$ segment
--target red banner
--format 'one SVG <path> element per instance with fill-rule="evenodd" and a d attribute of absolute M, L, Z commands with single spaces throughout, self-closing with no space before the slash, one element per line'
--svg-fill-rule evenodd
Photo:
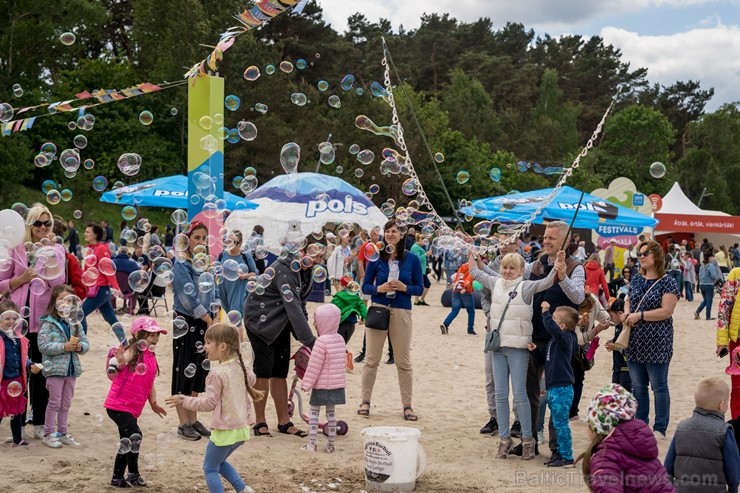
<path fill-rule="evenodd" d="M 673 232 L 706 232 L 736 234 L 740 234 L 740 216 L 706 216 L 679 214 L 666 214 L 656 213 L 654 216 L 659 222 L 655 229 L 660 231 Z"/>

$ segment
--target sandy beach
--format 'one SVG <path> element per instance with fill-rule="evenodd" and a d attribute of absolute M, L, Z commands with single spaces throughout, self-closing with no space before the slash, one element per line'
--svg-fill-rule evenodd
<path fill-rule="evenodd" d="M 463 311 L 451 326 L 449 336 L 440 335 L 439 324 L 449 311 L 439 304 L 444 284 L 433 283 L 427 307 L 413 307 L 414 329 L 412 355 L 414 370 L 414 407 L 420 419 L 416 424 L 403 421 L 395 366 L 380 364 L 369 419 L 354 414 L 359 401 L 361 364 L 356 365 L 354 374 L 347 374 L 347 405 L 338 407 L 337 417 L 349 423 L 349 434 L 337 438 L 337 452 L 308 454 L 298 451 L 305 440 L 276 433 L 276 420 L 271 399 L 266 414 L 274 437 L 254 437 L 233 455 L 231 461 L 257 493 L 316 491 L 359 492 L 365 489 L 362 428 L 373 426 L 413 426 L 422 431 L 420 442 L 426 451 L 427 469 L 418 481 L 416 491 L 424 493 L 457 492 L 461 493 L 484 492 L 586 491 L 579 469 L 551 470 L 542 465 L 549 451 L 527 463 L 514 456 L 505 461 L 494 458 L 498 437 L 479 434 L 479 428 L 488 420 L 484 388 L 483 355 L 483 311 L 476 311 L 476 336 L 466 335 Z M 76 393 L 70 414 L 70 431 L 82 446 L 50 449 L 33 438 L 31 449 L 12 449 L 9 443 L 0 445 L 0 458 L 4 472 L 0 477 L 0 492 L 52 491 L 96 492 L 109 490 L 112 466 L 118 443 L 117 429 L 102 408 L 110 383 L 105 374 L 105 358 L 109 345 L 116 343 L 111 332 L 98 313 L 90 316 L 90 352 L 82 358 L 84 372 L 77 382 Z M 165 419 L 160 419 L 147 406 L 139 422 L 144 434 L 140 459 L 141 472 L 151 483 L 150 492 L 207 492 L 201 468 L 206 441 L 189 442 L 176 438 L 177 417 L 173 409 Z M 692 312 L 699 303 L 680 300 L 674 313 L 675 343 L 669 378 L 672 404 L 669 439 L 679 421 L 691 415 L 695 385 L 704 376 L 721 375 L 727 362 L 714 356 L 716 321 L 693 320 Z M 580 414 L 595 391 L 611 379 L 612 356 L 602 346 L 596 354 L 596 365 L 586 376 Z M 156 382 L 159 403 L 163 403 L 170 390 L 172 344 L 170 335 L 162 338 L 157 351 L 161 372 Z M 587 443 L 586 422 L 571 421 L 575 454 L 582 453 Z M 359 325 L 349 346 L 355 354 L 361 348 L 363 328 Z M 662 460 L 670 443 L 668 439 L 659 443 Z M 8 419 L 3 421 L 2 438 L 9 436 Z M 307 426 L 296 415 L 293 421 L 305 430 Z M 602 344 L 612 336 L 608 330 L 601 338 Z M 208 414 L 200 418 L 206 424 L 210 423 Z M 30 438 L 33 429 L 27 425 L 26 432 Z M 309 302 L 310 313 L 318 305 Z M 160 310 L 160 321 L 164 323 L 164 310 Z M 131 318 L 122 320 L 127 329 Z"/>

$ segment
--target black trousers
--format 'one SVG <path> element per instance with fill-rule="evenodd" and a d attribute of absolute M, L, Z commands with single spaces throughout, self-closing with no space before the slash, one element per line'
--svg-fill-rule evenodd
<path fill-rule="evenodd" d="M 142 432 L 138 425 L 137 420 L 133 415 L 127 412 L 107 410 L 107 414 L 115 423 L 118 427 L 119 431 L 119 436 L 121 439 L 126 438 L 131 439 L 131 436 L 137 434 L 142 437 Z M 113 479 L 123 479 L 127 466 L 129 474 L 139 474 L 138 464 L 140 439 L 139 437 L 139 443 L 136 447 L 136 452 L 130 451 L 124 454 L 118 453 L 115 459 L 113 473 Z"/>
<path fill-rule="evenodd" d="M 531 417 L 534 431 L 538 422 L 540 408 L 540 381 L 544 371 L 545 354 L 547 343 L 542 341 L 536 341 L 537 349 L 529 353 L 529 361 L 526 385 L 527 394 L 531 409 Z M 557 433 L 553 423 L 551 416 L 548 423 L 548 446 L 553 454 L 558 454 Z"/>
<path fill-rule="evenodd" d="M 29 398 L 33 416 L 32 421 L 32 426 L 41 426 L 45 424 L 45 415 L 49 397 L 48 391 L 46 388 L 46 379 L 41 372 L 34 374 L 29 371 Z M 32 363 L 42 363 L 42 356 L 38 346 L 38 333 L 33 333 L 29 332 L 26 336 L 29 341 L 29 357 Z"/>
<path fill-rule="evenodd" d="M 24 415 L 21 414 L 13 416 L 10 420 L 10 426 L 14 445 L 22 442 L 22 430 L 24 418 Z M 3 418 L 0 418 L 0 423 L 1 423 Z"/>
<path fill-rule="evenodd" d="M 338 332 L 343 338 L 346 345 L 351 338 L 355 330 L 355 323 L 346 321 L 340 323 L 338 328 Z"/>
<path fill-rule="evenodd" d="M 574 395 L 569 414 L 569 418 L 579 415 L 579 403 L 582 396 L 583 389 L 583 385 L 585 378 L 585 373 L 574 359 L 572 359 L 571 364 L 574 375 L 574 385 L 573 383 Z"/>

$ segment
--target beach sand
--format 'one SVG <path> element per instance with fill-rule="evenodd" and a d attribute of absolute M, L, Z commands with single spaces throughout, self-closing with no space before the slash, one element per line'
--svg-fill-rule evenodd
<path fill-rule="evenodd" d="M 478 434 L 481 426 L 488 420 L 484 386 L 483 356 L 484 324 L 482 311 L 476 311 L 476 336 L 466 335 L 464 310 L 453 323 L 447 337 L 440 334 L 439 325 L 449 310 L 439 305 L 444 284 L 434 283 L 427 301 L 433 306 L 413 308 L 414 331 L 412 353 L 414 372 L 414 408 L 420 419 L 415 424 L 403 420 L 395 366 L 380 363 L 370 418 L 356 416 L 355 409 L 359 403 L 361 363 L 347 377 L 347 404 L 337 408 L 337 418 L 348 422 L 349 434 L 337 438 L 336 454 L 323 454 L 324 436 L 320 434 L 319 452 L 312 454 L 298 451 L 305 440 L 277 433 L 274 409 L 270 399 L 266 415 L 274 437 L 254 437 L 231 456 L 231 462 L 258 493 L 314 491 L 360 492 L 365 489 L 362 428 L 373 426 L 413 426 L 422 431 L 420 441 L 427 455 L 427 469 L 417 482 L 416 491 L 428 493 L 455 492 L 463 493 L 484 492 L 586 491 L 579 469 L 551 470 L 542 465 L 549 452 L 544 445 L 543 455 L 527 463 L 514 456 L 505 461 L 494 458 L 498 437 Z M 0 476 L 0 492 L 55 491 L 96 492 L 108 490 L 118 441 L 117 429 L 102 407 L 110 384 L 105 374 L 107 349 L 115 340 L 107 325 L 97 313 L 90 316 L 90 352 L 81 359 L 85 371 L 78 380 L 70 417 L 70 432 L 82 445 L 52 450 L 31 437 L 32 427 L 25 427 L 33 448 L 20 450 L 5 444 L 0 445 L 0 460 L 4 471 Z M 203 454 L 207 441 L 187 442 L 176 437 L 177 417 L 173 408 L 163 420 L 146 407 L 139 422 L 144 434 L 140 458 L 141 473 L 151 482 L 149 492 L 207 492 L 202 471 Z M 678 303 L 674 319 L 675 335 L 674 354 L 669 377 L 672 404 L 669 440 L 678 422 L 692 414 L 694 388 L 702 377 L 722 374 L 727 361 L 714 356 L 716 322 L 693 319 L 692 311 L 699 303 L 682 301 Z M 596 354 L 596 366 L 587 374 L 579 412 L 584 416 L 589 399 L 597 389 L 611 381 L 612 356 L 602 346 Z M 162 370 L 156 381 L 158 400 L 162 405 L 170 390 L 172 344 L 170 336 L 163 336 L 156 353 Z M 588 442 L 585 421 L 571 421 L 575 455 L 582 453 Z M 359 324 L 349 347 L 355 355 L 361 348 L 363 329 Z M 670 441 L 660 441 L 661 459 L 665 456 Z M 308 427 L 296 415 L 293 421 L 303 429 Z M 8 419 L 3 422 L 4 437 L 9 435 Z M 601 336 L 602 344 L 611 337 L 611 329 Z M 202 422 L 209 424 L 209 415 L 201 415 Z M 309 302 L 309 313 L 319 305 Z M 123 323 L 130 327 L 131 318 Z M 302 400 L 307 405 L 307 393 Z"/>

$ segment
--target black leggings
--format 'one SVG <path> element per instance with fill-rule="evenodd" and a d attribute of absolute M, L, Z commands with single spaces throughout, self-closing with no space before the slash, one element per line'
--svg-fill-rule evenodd
<path fill-rule="evenodd" d="M 10 420 L 10 425 L 14 444 L 18 444 L 22 442 L 22 429 L 23 425 L 24 415 L 20 414 L 13 416 Z M 3 418 L 0 418 L 1 423 Z"/>
<path fill-rule="evenodd" d="M 120 438 L 131 438 L 132 435 L 136 434 L 143 435 L 138 425 L 137 420 L 131 413 L 111 410 L 107 409 L 107 414 L 118 426 Z M 117 454 L 115 459 L 113 473 L 113 479 L 123 479 L 127 465 L 129 474 L 139 474 L 138 463 L 139 454 L 137 450 L 136 454 L 130 450 L 127 454 Z"/>
<path fill-rule="evenodd" d="M 33 413 L 32 426 L 43 426 L 45 423 L 45 418 L 46 408 L 48 404 L 49 394 L 46 388 L 46 379 L 41 372 L 34 374 L 29 371 L 29 391 L 30 403 Z M 25 336 L 29 339 L 29 359 L 34 363 L 42 363 L 42 356 L 38 346 L 38 333 L 29 333 Z"/>

